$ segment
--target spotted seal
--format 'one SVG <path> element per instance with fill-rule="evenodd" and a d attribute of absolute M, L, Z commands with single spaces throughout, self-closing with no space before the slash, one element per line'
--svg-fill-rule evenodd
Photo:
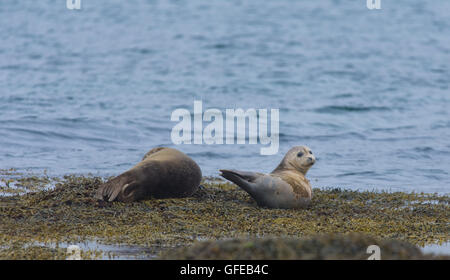
<path fill-rule="evenodd" d="M 234 183 L 240 187 L 249 194 L 257 203 L 260 206 L 271 208 L 304 208 L 310 204 L 312 196 L 312 190 L 309 182 L 305 176 L 310 167 L 315 163 L 315 157 L 307 146 L 295 146 L 288 151 L 279 165 L 269 174 L 222 169 L 220 175 Z"/>

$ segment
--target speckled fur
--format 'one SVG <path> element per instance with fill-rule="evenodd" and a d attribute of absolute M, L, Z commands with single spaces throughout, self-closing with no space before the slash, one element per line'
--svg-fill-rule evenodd
<path fill-rule="evenodd" d="M 222 172 L 221 176 L 233 182 L 250 194 L 260 206 L 272 208 L 304 208 L 310 204 L 312 197 L 312 190 L 309 182 L 305 176 L 310 167 L 315 163 L 315 158 L 310 149 L 304 146 L 297 146 L 290 149 L 275 170 L 269 174 L 256 173 L 252 172 L 245 172 L 233 170 L 219 170 Z M 303 155 L 299 156 L 300 151 Z"/>

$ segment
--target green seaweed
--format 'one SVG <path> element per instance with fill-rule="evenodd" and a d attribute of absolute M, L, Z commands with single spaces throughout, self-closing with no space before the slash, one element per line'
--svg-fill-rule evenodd
<path fill-rule="evenodd" d="M 258 207 L 249 195 L 234 185 L 218 180 L 206 180 L 193 197 L 177 199 L 152 199 L 140 202 L 126 203 L 117 202 L 109 203 L 94 199 L 93 195 L 104 179 L 98 177 L 66 176 L 56 183 L 54 188 L 39 187 L 37 191 L 5 196 L 0 196 L 0 259 L 27 258 L 25 244 L 42 243 L 46 244 L 73 243 L 93 240 L 103 244 L 122 244 L 158 248 L 162 251 L 176 247 L 186 247 L 199 240 L 215 240 L 229 238 L 257 238 L 271 236 L 294 238 L 304 238 L 325 233 L 349 233 L 353 232 L 369 234 L 381 239 L 397 239 L 421 246 L 434 243 L 444 243 L 449 241 L 450 217 L 450 196 L 420 193 L 353 191 L 341 189 L 313 189 L 313 202 L 309 208 L 300 210 L 267 209 Z M 28 256 L 45 259 L 64 258 L 63 255 L 49 249 L 36 248 Z M 40 183 L 45 182 L 45 177 L 34 181 Z"/>

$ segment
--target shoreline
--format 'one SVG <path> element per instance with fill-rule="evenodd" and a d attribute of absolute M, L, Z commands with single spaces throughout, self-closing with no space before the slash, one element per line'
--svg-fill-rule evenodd
<path fill-rule="evenodd" d="M 205 177 L 200 188 L 192 197 L 179 199 L 156 199 L 126 204 L 118 202 L 108 203 L 93 199 L 92 194 L 105 178 L 89 176 L 66 176 L 62 178 L 50 178 L 45 176 L 19 177 L 9 182 L 9 187 L 4 186 L 6 175 L 2 174 L 0 197 L 1 218 L 4 222 L 0 237 L 0 259 L 11 258 L 65 258 L 67 245 L 80 244 L 84 258 L 108 258 L 104 256 L 123 258 L 154 258 L 167 251 L 176 248 L 185 248 L 200 241 L 210 241 L 228 239 L 256 239 L 273 237 L 292 238 L 309 238 L 319 234 L 339 234 L 358 233 L 370 235 L 382 240 L 395 239 L 419 246 L 440 246 L 449 249 L 450 196 L 421 193 L 355 191 L 337 188 L 319 189 L 314 187 L 312 205 L 306 209 L 298 210 L 268 209 L 258 207 L 249 195 L 234 185 L 214 177 Z"/>
<path fill-rule="evenodd" d="M 69 176 L 80 177 L 97 177 L 105 179 L 115 177 L 122 172 L 114 173 L 112 172 L 105 173 L 99 172 L 78 172 L 54 173 L 47 169 L 39 169 L 37 170 L 30 168 L 21 169 L 17 168 L 0 168 L 0 197 L 2 194 L 2 186 L 4 191 L 4 187 L 7 180 L 10 179 L 23 181 L 37 179 L 42 179 L 57 182 L 61 181 L 65 177 Z M 338 188 L 345 190 L 364 192 L 366 191 L 375 192 L 384 192 L 393 193 L 397 192 L 412 193 L 416 193 L 435 194 L 443 196 L 450 196 L 450 191 L 436 190 L 435 188 L 425 190 L 399 186 L 400 185 L 384 186 L 378 186 L 373 184 L 369 184 L 365 186 L 347 184 L 327 184 L 329 185 L 320 184 L 320 179 L 316 178 L 310 178 L 308 174 L 308 178 L 313 188 L 325 189 Z M 203 175 L 203 181 L 210 182 L 218 182 L 216 181 L 226 182 L 218 173 L 213 175 Z M 54 183 L 53 185 L 48 187 L 54 187 Z M 133 166 L 131 163 L 129 167 Z"/>

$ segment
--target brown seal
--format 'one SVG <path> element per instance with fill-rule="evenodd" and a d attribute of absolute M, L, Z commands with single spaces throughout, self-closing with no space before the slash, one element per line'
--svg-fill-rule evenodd
<path fill-rule="evenodd" d="M 116 201 L 129 202 L 143 200 L 151 198 L 173 198 L 190 196 L 198 189 L 202 176 L 201 170 L 194 160 L 185 154 L 175 149 L 163 147 L 158 147 L 149 151 L 139 163 L 129 170 L 101 185 L 96 193 L 95 197 L 106 201 Z"/>
<path fill-rule="evenodd" d="M 310 204 L 312 196 L 312 190 L 309 182 L 305 176 L 310 167 L 315 163 L 315 158 L 310 149 L 304 146 L 297 146 L 290 149 L 276 169 L 269 174 L 250 172 L 246 172 L 234 170 L 219 170 L 223 173 L 220 175 L 236 184 L 248 193 L 254 198 L 258 205 L 271 208 L 303 208 Z"/>

